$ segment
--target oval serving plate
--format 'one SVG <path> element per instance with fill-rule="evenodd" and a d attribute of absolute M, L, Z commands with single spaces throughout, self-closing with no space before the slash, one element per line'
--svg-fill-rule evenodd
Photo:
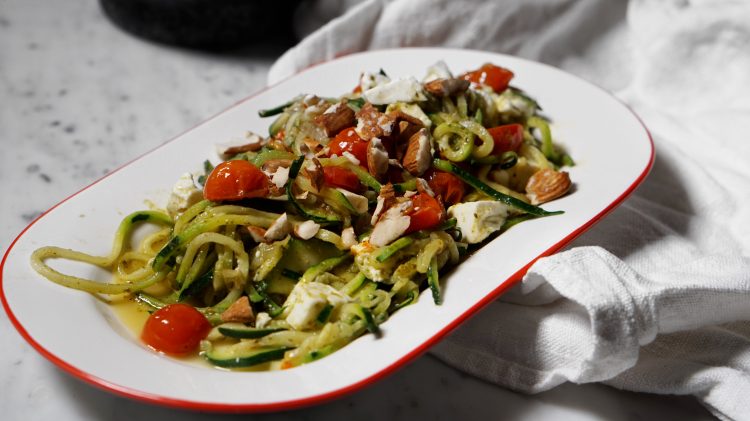
<path fill-rule="evenodd" d="M 2 260 L 1 298 L 11 321 L 26 340 L 45 357 L 78 378 L 123 396 L 170 406 L 214 411 L 264 411 L 291 408 L 320 402 L 366 386 L 413 359 L 520 279 L 534 260 L 557 251 L 623 201 L 647 175 L 653 161 L 653 145 L 647 130 L 630 110 L 606 92 L 559 69 L 509 56 L 475 51 L 444 49 L 395 49 L 354 54 L 314 66 L 242 102 L 114 172 L 55 206 L 27 227 L 12 244 Z M 423 76 L 427 66 L 443 59 L 456 74 L 490 62 L 509 68 L 516 74 L 513 84 L 537 99 L 553 122 L 553 134 L 578 163 L 569 170 L 575 187 L 569 195 L 544 205 L 547 210 L 564 210 L 565 214 L 521 223 L 486 245 L 441 280 L 444 290 L 444 304 L 435 306 L 426 291 L 416 304 L 402 309 L 382 325 L 382 338 L 366 335 L 324 359 L 294 369 L 272 372 L 229 372 L 188 363 L 157 354 L 143 346 L 101 302 L 91 295 L 59 286 L 37 275 L 29 266 L 29 256 L 38 246 L 57 245 L 102 255 L 108 254 L 114 232 L 123 215 L 146 207 L 145 200 L 163 205 L 174 181 L 185 171 L 198 171 L 205 159 L 213 157 L 214 144 L 242 134 L 246 129 L 264 134 L 271 119 L 259 119 L 256 110 L 272 107 L 302 93 L 337 96 L 355 87 L 360 71 L 386 70 L 390 76 Z M 106 280 L 106 275 L 82 266 L 53 263 L 62 270 Z"/>

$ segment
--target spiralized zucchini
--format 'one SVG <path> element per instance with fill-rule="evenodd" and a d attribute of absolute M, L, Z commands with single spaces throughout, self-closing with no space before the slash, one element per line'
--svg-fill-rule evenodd
<path fill-rule="evenodd" d="M 288 368 L 321 359 L 366 333 L 380 335 L 379 327 L 395 312 L 416 302 L 425 289 L 437 305 L 443 301 L 440 273 L 487 240 L 471 230 L 489 229 L 496 234 L 526 219 L 557 214 L 531 204 L 525 185 L 535 173 L 573 163 L 563 149 L 554 143 L 549 121 L 537 115 L 537 103 L 517 89 L 493 86 L 467 75 L 410 86 L 417 94 L 404 98 L 405 89 L 388 91 L 389 78 L 383 73 L 362 78 L 369 82 L 356 93 L 333 99 L 304 95 L 259 113 L 264 117 L 275 116 L 261 145 L 245 148 L 215 167 L 208 161 L 203 165 L 207 173 L 196 177 L 204 200 L 191 200 L 176 212 L 140 211 L 126 216 L 117 229 L 110 254 L 101 257 L 59 247 L 42 247 L 31 254 L 31 266 L 44 277 L 63 286 L 97 294 L 127 294 L 155 314 L 179 304 L 188 304 L 213 324 L 198 350 L 211 365 L 239 370 L 254 365 L 267 369 Z M 56 258 L 82 262 L 112 271 L 116 282 L 101 282 L 61 273 L 47 264 Z M 487 229 L 477 214 L 466 216 L 474 201 L 500 202 L 495 219 L 508 219 Z M 128 246 L 135 224 L 148 223 L 159 227 L 132 249 Z M 380 171 L 373 139 L 379 138 L 388 171 Z M 391 92 L 384 104 L 369 89 Z M 239 165 L 252 173 L 233 174 L 234 163 Z M 507 139 L 502 136 L 504 123 L 513 124 Z"/>

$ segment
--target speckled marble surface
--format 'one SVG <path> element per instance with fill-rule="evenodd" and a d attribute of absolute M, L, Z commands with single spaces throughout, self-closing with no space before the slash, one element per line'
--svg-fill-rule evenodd
<path fill-rule="evenodd" d="M 231 54 L 217 55 L 192 52 L 150 44 L 115 29 L 102 15 L 95 1 L 0 0 L 0 243 L 3 253 L 23 227 L 46 209 L 107 173 L 263 87 L 268 66 L 282 52 L 283 46 L 265 46 Z M 427 355 L 387 378 L 344 398 L 317 407 L 256 417 L 272 419 L 457 419 L 468 414 L 480 419 L 634 420 L 639 419 L 711 419 L 710 415 L 692 399 L 628 393 L 597 385 L 566 385 L 536 396 L 521 395 L 463 375 Z M 65 374 L 23 342 L 4 313 L 0 317 L 0 418 L 7 420 L 106 420 L 237 419 L 249 416 L 193 413 L 134 402 L 99 390 Z"/>

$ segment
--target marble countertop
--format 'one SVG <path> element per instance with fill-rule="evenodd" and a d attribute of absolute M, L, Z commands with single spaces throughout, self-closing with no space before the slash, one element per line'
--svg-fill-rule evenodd
<path fill-rule="evenodd" d="M 0 249 L 3 253 L 23 227 L 45 210 L 109 172 L 263 87 L 269 65 L 283 50 L 284 46 L 267 46 L 221 55 L 193 52 L 151 44 L 132 37 L 113 27 L 103 16 L 96 2 L 82 0 L 53 2 L 40 0 L 5 0 L 0 3 L 0 170 Z M 322 418 L 453 419 L 470 414 L 483 419 L 633 420 L 638 419 L 710 419 L 708 412 L 690 398 L 655 396 L 618 391 L 601 385 L 565 385 L 538 395 L 523 395 L 468 377 L 426 354 L 388 378 L 344 398 L 313 408 L 260 416 L 267 419 Z M 0 316 L 0 412 L 5 420 L 40 420 L 137 419 L 141 420 L 241 418 L 239 416 L 196 413 L 153 406 L 115 396 L 72 378 L 36 353 L 17 333 L 3 312 Z"/>

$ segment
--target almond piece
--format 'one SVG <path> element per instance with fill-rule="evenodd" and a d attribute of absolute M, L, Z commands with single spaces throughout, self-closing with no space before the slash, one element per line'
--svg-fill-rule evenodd
<path fill-rule="evenodd" d="M 367 152 L 368 172 L 374 177 L 380 180 L 384 177 L 388 170 L 389 160 L 388 154 L 382 142 L 379 138 L 375 137 L 369 141 Z"/>
<path fill-rule="evenodd" d="M 317 158 L 314 158 L 308 162 L 302 170 L 302 174 L 309 179 L 313 188 L 315 192 L 319 192 L 323 185 L 324 181 L 324 177 L 323 168 L 320 162 Z"/>
<path fill-rule="evenodd" d="M 307 240 L 313 237 L 317 234 L 321 227 L 320 225 L 311 220 L 307 220 L 299 224 L 294 227 L 294 234 L 298 237 L 304 240 Z"/>
<path fill-rule="evenodd" d="M 266 231 L 264 237 L 267 242 L 276 241 L 284 239 L 292 230 L 292 226 L 288 219 L 287 215 L 288 214 L 284 213 L 276 219 Z"/>
<path fill-rule="evenodd" d="M 350 249 L 357 244 L 357 239 L 353 227 L 348 227 L 344 229 L 343 228 L 341 236 L 343 245 L 346 249 Z"/>
<path fill-rule="evenodd" d="M 409 226 L 411 220 L 409 216 L 402 214 L 400 206 L 394 206 L 389 209 L 374 227 L 368 242 L 377 247 L 381 247 L 386 245 L 395 240 L 405 233 Z"/>
<path fill-rule="evenodd" d="M 541 169 L 533 174 L 529 179 L 526 186 L 526 192 L 532 204 L 537 205 L 547 202 L 562 196 L 567 193 L 571 186 L 570 176 L 567 172 L 560 172 L 550 169 Z"/>
<path fill-rule="evenodd" d="M 421 120 L 400 110 L 389 113 L 389 114 L 395 121 L 399 130 L 399 138 L 404 141 L 408 140 L 411 136 L 425 126 Z"/>
<path fill-rule="evenodd" d="M 222 322 L 227 322 L 250 323 L 254 321 L 255 317 L 247 296 L 243 296 L 228 307 L 225 311 L 221 313 L 221 318 Z"/>
<path fill-rule="evenodd" d="M 366 103 L 356 114 L 357 123 L 356 132 L 362 139 L 367 140 L 374 138 L 379 138 L 391 136 L 395 129 L 396 123 L 394 118 L 379 111 L 371 103 Z"/>
<path fill-rule="evenodd" d="M 467 80 L 453 78 L 449 79 L 437 79 L 424 84 L 424 89 L 431 94 L 437 97 L 444 97 L 456 95 L 464 92 L 470 87 L 470 82 Z"/>
<path fill-rule="evenodd" d="M 421 176 L 430 166 L 432 155 L 431 144 L 427 130 L 423 128 L 409 138 L 408 146 L 404 158 L 402 162 L 405 169 L 411 174 L 415 176 Z"/>
<path fill-rule="evenodd" d="M 342 101 L 327 108 L 324 113 L 314 118 L 315 123 L 322 127 L 329 138 L 337 134 L 342 130 L 355 124 L 355 112 L 343 101 Z"/>
<path fill-rule="evenodd" d="M 391 207 L 396 203 L 396 199 L 395 190 L 391 183 L 387 183 L 381 187 L 377 200 L 377 204 L 372 216 L 371 221 L 371 225 L 375 225 L 384 211 L 385 211 Z"/>
<path fill-rule="evenodd" d="M 265 238 L 266 230 L 265 228 L 254 226 L 245 226 L 247 231 L 256 243 L 265 243 L 267 242 Z"/>
<path fill-rule="evenodd" d="M 292 160 L 290 159 L 271 159 L 264 162 L 261 167 L 261 170 L 267 173 L 274 174 L 278 168 L 282 167 L 287 168 L 291 166 Z"/>

